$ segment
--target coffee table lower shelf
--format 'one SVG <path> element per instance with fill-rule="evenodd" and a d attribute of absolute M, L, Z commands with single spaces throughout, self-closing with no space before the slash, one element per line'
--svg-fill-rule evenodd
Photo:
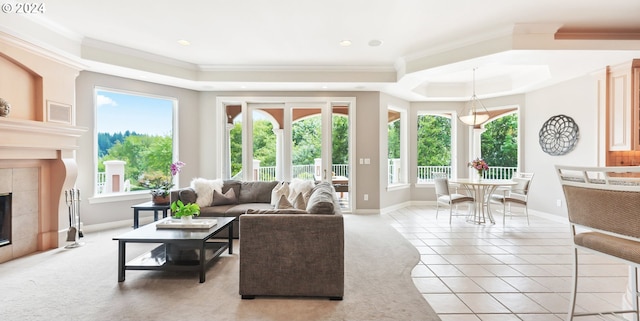
<path fill-rule="evenodd" d="M 199 259 L 198 249 L 192 249 L 193 253 L 196 257 L 189 259 L 171 259 L 167 252 L 167 246 L 173 244 L 161 244 L 152 250 L 141 255 L 126 263 L 124 267 L 125 270 L 153 270 L 176 271 L 199 271 L 201 274 L 201 283 L 205 282 L 202 275 L 213 261 L 228 249 L 228 243 L 224 242 L 205 242 L 205 257 L 202 263 Z M 179 249 L 182 251 L 189 251 L 191 250 Z M 123 279 L 118 281 L 124 281 L 124 277 Z"/>

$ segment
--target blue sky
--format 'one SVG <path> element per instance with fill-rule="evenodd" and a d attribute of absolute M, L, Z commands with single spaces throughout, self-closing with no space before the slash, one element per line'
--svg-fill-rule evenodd
<path fill-rule="evenodd" d="M 97 131 L 102 132 L 113 133 L 129 131 L 134 131 L 140 134 L 159 135 L 171 135 L 172 128 L 173 100 L 153 97 L 113 92 L 102 90 L 98 90 L 96 95 L 97 113 Z"/>

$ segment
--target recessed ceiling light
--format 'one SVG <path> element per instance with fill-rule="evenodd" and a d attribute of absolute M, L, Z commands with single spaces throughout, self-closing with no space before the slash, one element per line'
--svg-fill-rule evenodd
<path fill-rule="evenodd" d="M 351 45 L 353 43 L 349 40 L 343 40 L 339 42 L 340 46 L 346 47 Z"/>
<path fill-rule="evenodd" d="M 183 46 L 189 46 L 191 43 L 189 41 L 182 39 L 180 40 L 178 40 L 177 43 Z"/>
<path fill-rule="evenodd" d="M 376 47 L 381 46 L 383 42 L 381 40 L 373 39 L 368 42 L 368 45 L 372 47 Z"/>

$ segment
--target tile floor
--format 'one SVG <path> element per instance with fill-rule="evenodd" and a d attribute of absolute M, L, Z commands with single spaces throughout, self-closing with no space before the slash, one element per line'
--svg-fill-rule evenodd
<path fill-rule="evenodd" d="M 506 226 L 502 226 L 502 214 L 495 213 L 496 225 L 467 223 L 464 217 L 454 217 L 451 226 L 448 221 L 448 209 L 441 209 L 437 220 L 435 206 L 412 206 L 384 214 L 395 228 L 414 245 L 421 255 L 421 259 L 412 273 L 416 286 L 443 321 L 509 321 L 513 320 L 540 321 L 565 320 L 568 309 L 572 277 L 572 245 L 568 224 L 560 219 L 552 220 L 547 216 L 530 213 L 530 226 L 526 222 L 526 217 L 515 217 L 507 220 Z M 629 270 L 627 266 L 596 255 L 580 252 L 581 263 L 577 311 L 600 309 L 619 309 L 624 305 L 626 287 Z M 581 317 L 580 321 L 604 319 L 593 317 Z"/>

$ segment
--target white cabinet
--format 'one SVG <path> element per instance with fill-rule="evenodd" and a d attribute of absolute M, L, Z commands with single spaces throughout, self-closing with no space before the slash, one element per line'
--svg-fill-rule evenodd
<path fill-rule="evenodd" d="M 626 151 L 640 149 L 640 142 L 639 121 L 640 111 L 638 107 L 638 77 L 640 70 L 639 60 L 634 60 L 631 62 L 609 67 L 607 73 L 607 87 L 606 91 L 608 142 L 609 151 Z"/>

